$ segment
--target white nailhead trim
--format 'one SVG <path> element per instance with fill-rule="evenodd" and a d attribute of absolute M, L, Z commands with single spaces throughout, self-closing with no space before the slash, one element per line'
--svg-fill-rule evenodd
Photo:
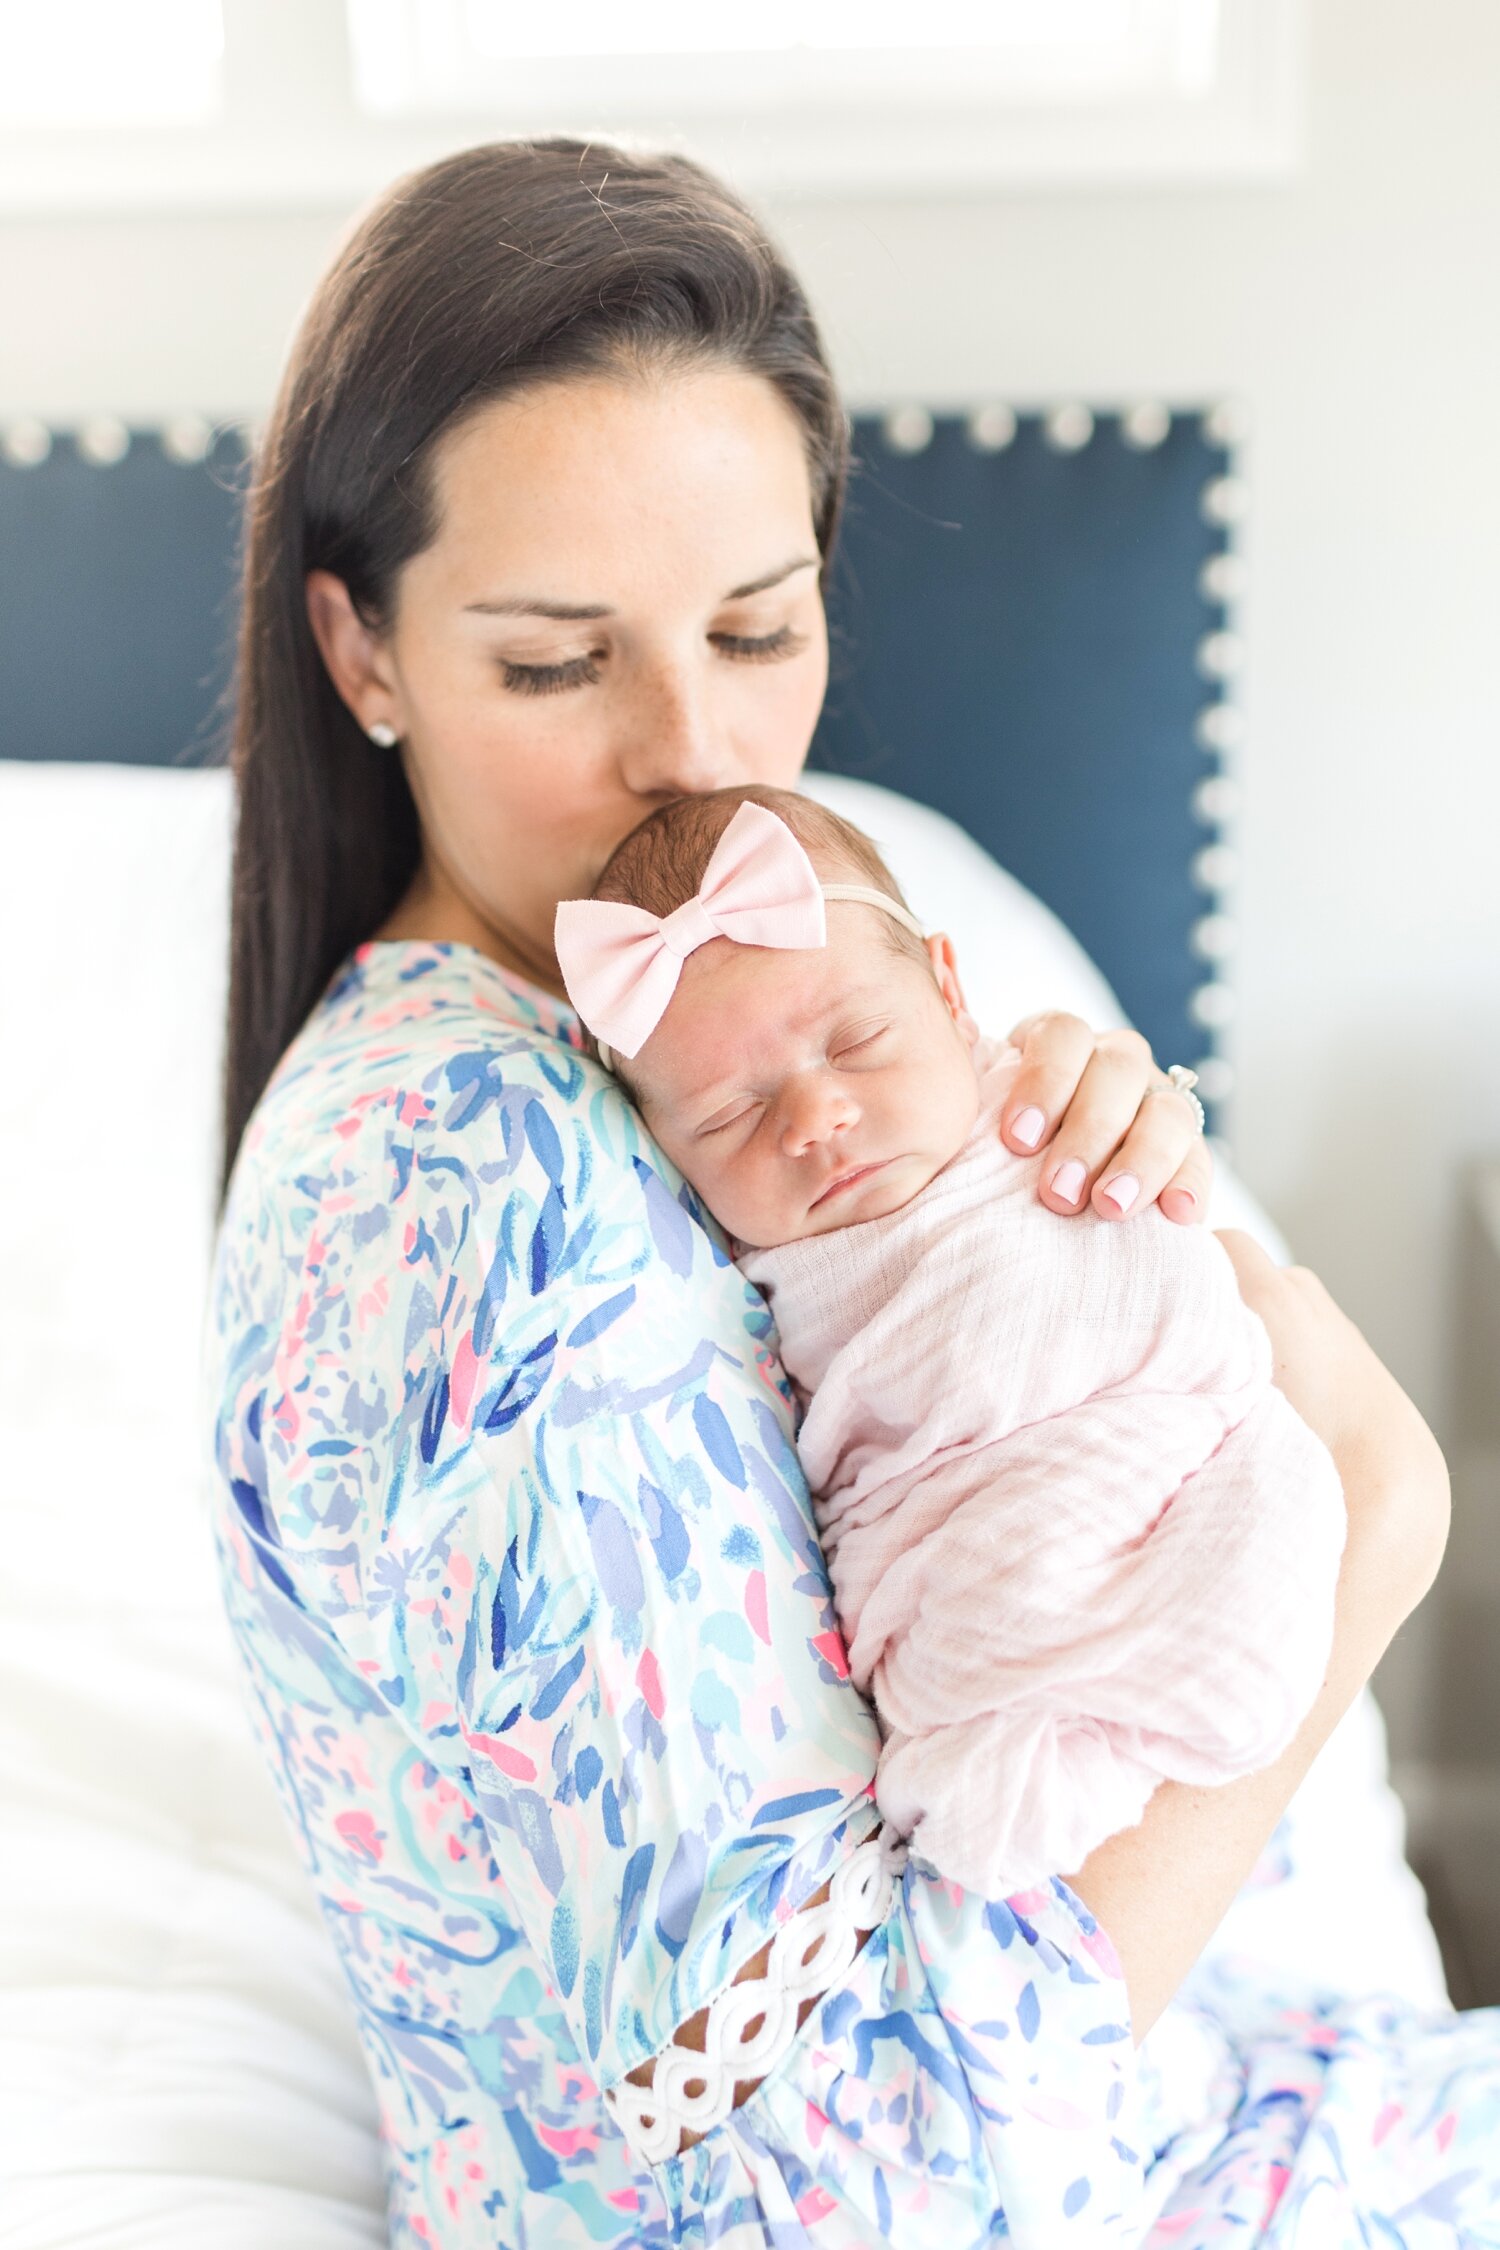
<path fill-rule="evenodd" d="M 1227 959 L 1234 952 L 1237 942 L 1237 926 L 1228 915 L 1215 912 L 1201 918 L 1190 931 L 1190 942 L 1194 951 L 1202 958 L 1212 961 Z"/>
<path fill-rule="evenodd" d="M 1202 566 L 1199 578 L 1199 588 L 1204 600 L 1226 605 L 1242 599 L 1247 588 L 1248 574 L 1243 557 L 1231 550 L 1212 555 Z"/>
<path fill-rule="evenodd" d="M 1240 804 L 1240 793 L 1238 783 L 1227 774 L 1211 774 L 1204 777 L 1194 788 L 1191 801 L 1193 811 L 1197 819 L 1207 825 L 1227 822 L 1237 815 Z"/>
<path fill-rule="evenodd" d="M 1197 1090 L 1206 1102 L 1217 1103 L 1227 1099 L 1233 1091 L 1235 1083 L 1234 1066 L 1226 1057 L 1209 1055 L 1200 1059 L 1193 1066 L 1200 1082 Z"/>
<path fill-rule="evenodd" d="M 197 414 L 184 414 L 175 417 L 164 426 L 160 440 L 162 452 L 169 459 L 182 465 L 191 465 L 204 461 L 212 447 L 214 434 L 212 426 L 204 416 Z"/>
<path fill-rule="evenodd" d="M 1044 435 L 1049 446 L 1060 452 L 1079 451 L 1089 443 L 1094 433 L 1094 417 L 1087 407 L 1077 402 L 1067 402 L 1051 408 L 1044 420 Z"/>
<path fill-rule="evenodd" d="M 82 425 L 77 434 L 76 443 L 78 453 L 93 465 L 103 467 L 115 465 L 127 455 L 130 444 L 130 434 L 124 422 L 117 416 L 104 414 L 92 417 Z"/>
<path fill-rule="evenodd" d="M 883 428 L 886 442 L 890 449 L 901 454 L 916 454 L 926 449 L 933 437 L 933 417 L 927 409 L 917 404 L 908 404 L 895 409 L 885 417 Z"/>
<path fill-rule="evenodd" d="M 976 450 L 989 453 L 1004 451 L 1015 439 L 1017 428 L 1017 417 L 1008 405 L 996 401 L 979 408 L 970 416 L 967 426 L 969 440 Z"/>
<path fill-rule="evenodd" d="M 1227 526 L 1243 522 L 1248 514 L 1249 504 L 1248 488 L 1243 480 L 1232 476 L 1223 476 L 1211 480 L 1203 489 L 1200 505 L 1205 520 L 1216 525 Z"/>
<path fill-rule="evenodd" d="M 706 2133 L 731 2113 L 736 2082 L 765 2076 L 781 2061 L 796 2035 L 799 2003 L 826 1994 L 845 1974 L 856 1958 L 858 1932 L 878 1929 L 887 1916 L 906 1852 L 886 1829 L 859 1845 L 834 1873 L 827 1900 L 792 1914 L 772 1936 L 765 1975 L 725 1987 L 708 2006 L 704 2053 L 669 2044 L 656 2055 L 652 2086 L 640 2086 L 625 2078 L 604 2092 L 604 2100 L 635 2156 L 646 2165 L 658 2165 L 679 2153 L 683 2131 Z M 747 2028 L 759 2018 L 764 2019 L 752 2035 Z"/>
<path fill-rule="evenodd" d="M 1206 750 L 1227 752 L 1242 748 L 1247 732 L 1245 716 L 1239 705 L 1221 701 L 1206 706 L 1200 711 L 1195 723 L 1195 732 L 1199 745 Z"/>
<path fill-rule="evenodd" d="M 7 461 L 16 468 L 28 468 L 40 465 L 51 452 L 52 438 L 46 424 L 36 417 L 26 416 L 18 419 L 7 427 L 0 443 Z"/>
<path fill-rule="evenodd" d="M 1232 847 L 1224 843 L 1217 842 L 1205 846 L 1194 855 L 1190 863 L 1190 873 L 1195 886 L 1207 892 L 1218 892 L 1233 888 L 1238 875 L 1237 857 Z"/>
<path fill-rule="evenodd" d="M 1135 449 L 1143 451 L 1153 450 L 1162 444 L 1170 432 L 1172 416 L 1169 409 L 1160 402 L 1147 400 L 1131 406 L 1121 418 L 1120 430 L 1123 440 Z"/>
<path fill-rule="evenodd" d="M 1199 642 L 1196 653 L 1198 668 L 1205 677 L 1221 680 L 1234 677 L 1243 667 L 1246 647 L 1239 636 L 1225 629 L 1206 636 Z"/>
<path fill-rule="evenodd" d="M 1188 1005 L 1189 1013 L 1195 1022 L 1206 1028 L 1216 1028 L 1230 1022 L 1235 1012 L 1236 997 L 1232 988 L 1225 984 L 1216 981 L 1198 987 L 1190 996 Z"/>
<path fill-rule="evenodd" d="M 1219 402 L 1204 415 L 1202 425 L 1203 434 L 1210 444 L 1226 449 L 1242 444 L 1249 434 L 1250 418 L 1247 402 L 1240 398 L 1229 398 Z"/>

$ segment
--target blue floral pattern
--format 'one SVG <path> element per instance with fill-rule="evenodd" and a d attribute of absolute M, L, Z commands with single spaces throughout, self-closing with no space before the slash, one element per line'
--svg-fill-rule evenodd
<path fill-rule="evenodd" d="M 873 1826 L 874 1719 L 849 1683 L 767 1311 L 730 1262 L 723 1238 L 582 1046 L 572 1014 L 466 946 L 372 941 L 351 954 L 282 1061 L 245 1134 L 219 1233 L 209 1330 L 215 1522 L 225 1595 L 260 1739 L 346 1972 L 381 2109 L 394 2244 L 449 2250 L 551 2245 L 969 2245 L 1006 2238 L 1047 2250 L 1143 2239 L 1243 2242 L 1257 2210 L 1298 2208 L 1290 2121 L 1318 2099 L 1305 2040 L 1235 2050 L 1217 2015 L 1213 2113 L 1163 2131 L 1136 2069 L 1123 1982 L 1111 1945 L 1064 1883 L 989 1903 L 910 1867 L 887 1920 L 750 2101 L 690 2150 L 653 2170 L 634 2161 L 600 2097 L 711 1998 Z M 1459 2051 L 1446 2140 L 1423 2114 L 1385 2122 L 1388 2165 L 1406 2147 L 1464 2213 L 1497 2210 L 1493 2153 L 1457 2188 L 1452 2145 L 1484 2114 L 1499 2139 L 1500 2027 Z M 1285 2051 L 1303 2073 L 1263 2126 L 1223 2122 Z M 1403 2052 L 1387 2025 L 1373 2046 L 1389 2079 Z M 1301 2245 L 1367 2237 L 1276 2233 Z"/>

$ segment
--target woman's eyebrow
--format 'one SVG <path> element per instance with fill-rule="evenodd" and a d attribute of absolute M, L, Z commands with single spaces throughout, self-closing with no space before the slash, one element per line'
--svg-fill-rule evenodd
<path fill-rule="evenodd" d="M 465 605 L 466 612 L 476 612 L 492 615 L 534 615 L 561 621 L 594 620 L 616 614 L 609 606 L 600 604 L 578 605 L 517 597 L 511 598 L 479 601 Z"/>
<path fill-rule="evenodd" d="M 756 579 L 732 590 L 724 599 L 731 600 L 743 599 L 775 586 L 797 571 L 818 566 L 819 557 L 813 556 L 796 558 Z"/>
<path fill-rule="evenodd" d="M 465 611 L 493 615 L 533 615 L 559 621 L 595 621 L 617 613 L 608 605 L 598 604 L 580 605 L 549 601 L 538 598 L 513 597 L 478 601 L 465 605 Z M 796 558 L 754 580 L 733 589 L 724 598 L 732 601 L 746 598 L 775 586 L 797 571 L 818 566 L 818 557 Z"/>

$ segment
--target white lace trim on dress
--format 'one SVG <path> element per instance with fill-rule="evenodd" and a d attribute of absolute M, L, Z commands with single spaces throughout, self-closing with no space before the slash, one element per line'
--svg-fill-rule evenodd
<path fill-rule="evenodd" d="M 656 2057 L 651 2085 L 624 2080 L 604 2092 L 604 2101 L 633 2151 L 645 2164 L 659 2164 L 680 2153 L 683 2132 L 702 2134 L 723 2122 L 735 2105 L 736 2083 L 766 2077 L 785 2055 L 797 2033 L 801 2002 L 822 1997 L 842 1978 L 858 1955 L 860 1935 L 880 1927 L 889 1912 L 894 1887 L 906 1860 L 906 1846 L 883 1829 L 860 1844 L 833 1875 L 827 1899 L 796 1911 L 773 1935 L 764 1973 L 730 1984 L 708 2005 L 704 2052 L 669 2043 Z"/>

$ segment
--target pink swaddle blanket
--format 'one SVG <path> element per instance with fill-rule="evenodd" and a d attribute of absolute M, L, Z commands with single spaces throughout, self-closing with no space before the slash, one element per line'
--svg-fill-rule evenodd
<path fill-rule="evenodd" d="M 910 1204 L 885 1217 L 741 1257 L 741 1270 L 771 1299 L 786 1367 L 808 1403 L 799 1438 L 856 1683 L 873 1697 L 886 1736 L 876 1789 L 883 1812 L 943 1875 L 996 1898 L 1078 1866 L 1105 1837 L 1136 1822 L 1161 1779 L 1218 1784 L 1270 1763 L 1289 1742 L 1319 1689 L 1329 1653 L 1346 1512 L 1333 1458 L 1271 1382 L 1268 1334 L 1240 1297 L 1229 1256 L 1211 1233 L 1148 1212 L 1129 1225 L 1051 1215 L 1034 1194 L 1042 1158 L 1017 1158 L 1000 1143 L 995 1120 L 1019 1059 L 1011 1047 L 979 1045 L 982 1111 L 967 1145 Z"/>

